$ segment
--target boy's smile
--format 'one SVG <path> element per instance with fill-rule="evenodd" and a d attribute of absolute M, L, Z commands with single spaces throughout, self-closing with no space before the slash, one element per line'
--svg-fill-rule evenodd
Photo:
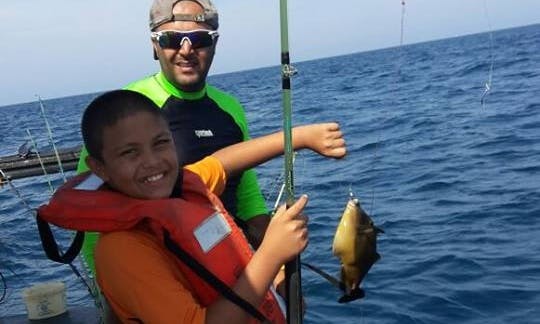
<path fill-rule="evenodd" d="M 102 152 L 103 162 L 90 157 L 89 165 L 93 171 L 113 188 L 131 197 L 143 199 L 153 199 L 168 198 L 171 194 L 178 176 L 179 166 L 174 143 L 166 121 L 156 116 L 146 112 L 138 112 L 121 119 L 113 125 L 103 128 L 103 148 Z"/>

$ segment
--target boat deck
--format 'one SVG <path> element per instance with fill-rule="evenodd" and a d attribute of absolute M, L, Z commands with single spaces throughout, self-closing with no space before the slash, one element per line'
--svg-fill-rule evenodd
<path fill-rule="evenodd" d="M 0 318 L 0 324 L 100 324 L 100 318 L 99 313 L 97 309 L 93 307 L 72 307 L 74 308 L 69 308 L 67 312 L 57 316 L 46 319 L 40 320 L 29 320 L 26 314 L 14 316 L 10 317 Z"/>
<path fill-rule="evenodd" d="M 17 155 L 13 155 L 0 157 L 0 168 L 3 172 L 0 176 L 0 183 L 7 181 L 8 180 L 4 178 L 15 179 L 39 175 L 43 175 L 43 169 L 36 153 L 32 153 L 27 156 L 23 157 Z M 78 163 L 81 147 L 77 147 L 58 149 L 58 157 L 62 163 L 62 167 L 64 171 L 68 171 L 75 170 Z M 56 154 L 53 152 L 40 152 L 41 161 L 47 173 L 54 173 L 59 172 L 58 160 Z"/>

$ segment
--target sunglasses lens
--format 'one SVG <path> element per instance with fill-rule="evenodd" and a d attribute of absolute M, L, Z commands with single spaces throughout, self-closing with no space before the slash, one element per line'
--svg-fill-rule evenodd
<path fill-rule="evenodd" d="M 172 31 L 166 31 L 161 34 L 158 38 L 158 42 L 160 47 L 170 49 L 180 49 L 184 41 L 189 40 L 191 47 L 195 49 L 200 48 L 207 47 L 213 45 L 213 39 L 209 32 L 205 31 L 197 31 L 184 33 L 180 32 Z"/>
<path fill-rule="evenodd" d="M 162 48 L 173 49 L 176 47 L 180 48 L 180 40 L 176 41 L 175 42 L 174 36 L 175 35 L 169 32 L 168 32 L 160 34 L 157 39 L 160 47 Z"/>
<path fill-rule="evenodd" d="M 213 43 L 213 39 L 211 35 L 207 32 L 199 31 L 200 32 L 196 32 L 190 33 L 190 34 L 189 38 L 191 42 L 193 48 L 199 48 L 208 47 L 212 45 Z"/>

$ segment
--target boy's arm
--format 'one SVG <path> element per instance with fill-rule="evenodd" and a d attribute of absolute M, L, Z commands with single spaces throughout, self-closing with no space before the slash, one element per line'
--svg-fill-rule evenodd
<path fill-rule="evenodd" d="M 184 166 L 184 168 L 189 170 L 195 173 L 200 177 L 203 182 L 214 194 L 219 195 L 223 192 L 227 178 L 221 162 L 213 156 L 208 156 L 203 159 L 191 164 Z"/>
<path fill-rule="evenodd" d="M 273 133 L 273 134 L 260 137 L 226 147 L 212 154 L 221 161 L 227 175 L 231 175 L 256 166 L 282 154 L 284 150 L 284 137 L 283 132 Z M 325 123 L 321 124 L 313 124 L 294 127 L 292 130 L 292 143 L 293 149 L 299 149 L 308 148 L 324 156 L 336 158 L 342 158 L 346 153 L 345 141 L 337 123 Z"/>
<path fill-rule="evenodd" d="M 307 202 L 307 196 L 303 195 L 287 209 L 282 205 L 277 211 L 268 228 L 262 244 L 253 256 L 235 284 L 232 288 L 238 295 L 253 305 L 259 305 L 272 283 L 282 264 L 286 262 L 304 250 L 308 242 L 307 223 L 307 218 L 301 214 Z M 222 297 L 207 308 L 206 317 L 206 323 L 222 323 L 225 317 L 231 323 L 243 323 L 249 321 L 248 314 L 225 298 Z"/>

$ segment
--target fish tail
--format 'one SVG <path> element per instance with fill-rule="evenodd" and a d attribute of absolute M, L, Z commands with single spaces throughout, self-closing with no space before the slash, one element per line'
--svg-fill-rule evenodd
<path fill-rule="evenodd" d="M 353 289 L 349 292 L 350 293 L 342 296 L 338 301 L 340 303 L 346 303 L 359 299 L 363 298 L 365 295 L 365 294 L 364 290 L 358 287 L 357 287 Z"/>

